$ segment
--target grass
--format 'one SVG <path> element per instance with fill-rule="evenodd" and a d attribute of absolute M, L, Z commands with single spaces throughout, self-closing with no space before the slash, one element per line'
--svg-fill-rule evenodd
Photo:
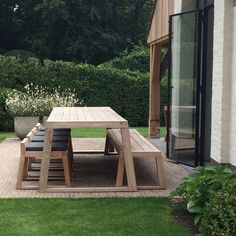
<path fill-rule="evenodd" d="M 85 129 L 80 128 L 82 129 L 72 129 L 72 137 L 76 138 L 77 137 L 82 137 L 80 138 L 87 137 L 105 137 L 106 131 L 105 129 Z M 16 137 L 14 132 L 0 132 L 0 142 L 1 142 L 6 138 L 12 138 Z M 148 128 L 146 127 L 133 127 L 136 129 L 145 137 L 148 137 Z M 160 133 L 161 131 L 161 136 L 163 137 L 165 133 L 165 127 L 161 127 Z"/>
<path fill-rule="evenodd" d="M 163 235 L 168 236 L 181 236 L 190 235 L 185 228 L 174 221 L 171 216 L 170 198 L 105 198 L 103 199 L 2 199 L 0 202 L 0 236 L 11 235 L 75 235 L 118 236 L 134 235 L 141 236 Z"/>
<path fill-rule="evenodd" d="M 15 138 L 16 136 L 14 132 L 0 132 L 0 141 L 1 143 L 4 139 L 9 138 Z"/>
<path fill-rule="evenodd" d="M 73 129 L 72 132 L 72 137 L 105 137 L 106 133 L 106 130 L 104 129 Z M 145 137 L 148 137 L 148 127 L 130 127 L 136 129 Z M 161 135 L 163 138 L 165 131 L 165 127 L 161 127 Z"/>

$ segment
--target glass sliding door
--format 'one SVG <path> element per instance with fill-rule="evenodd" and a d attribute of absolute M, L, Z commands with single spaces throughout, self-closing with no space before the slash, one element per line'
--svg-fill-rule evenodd
<path fill-rule="evenodd" d="M 200 65 L 199 61 L 201 53 L 200 54 L 201 47 L 200 43 L 201 39 L 200 20 L 201 15 L 199 11 L 193 11 L 191 12 L 178 14 L 170 17 L 170 57 L 169 80 L 169 95 L 168 118 L 168 130 L 167 155 L 170 159 L 193 166 L 198 165 L 198 138 L 198 127 L 199 121 L 198 117 L 199 109 L 199 89 Z"/>

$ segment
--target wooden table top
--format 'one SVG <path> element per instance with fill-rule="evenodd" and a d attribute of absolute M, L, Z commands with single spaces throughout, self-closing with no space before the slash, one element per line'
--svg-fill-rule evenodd
<path fill-rule="evenodd" d="M 128 126 L 128 122 L 109 107 L 54 107 L 47 121 L 46 126 L 48 128 L 120 128 Z"/>

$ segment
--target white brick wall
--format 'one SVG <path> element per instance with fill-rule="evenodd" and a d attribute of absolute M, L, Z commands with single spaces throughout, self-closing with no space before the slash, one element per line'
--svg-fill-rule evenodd
<path fill-rule="evenodd" d="M 181 13 L 182 5 L 182 0 L 175 0 L 174 3 L 174 14 Z"/>
<path fill-rule="evenodd" d="M 230 124 L 231 128 L 230 135 L 230 158 L 229 160 L 232 165 L 236 166 L 236 5 L 233 10 L 233 18 L 234 22 L 233 23 L 233 48 L 232 67 L 232 74 L 231 93 L 231 110 L 230 108 L 231 114 L 231 120 Z"/>
<path fill-rule="evenodd" d="M 211 158 L 220 163 L 229 163 L 231 159 L 230 157 L 232 125 L 231 121 L 232 107 L 232 71 L 232 62 L 233 38 L 233 0 L 221 1 L 223 0 L 215 0 L 215 4 L 214 13 L 215 16 L 214 21 L 214 34 L 213 57 L 213 70 L 212 105 L 212 113 Z"/>

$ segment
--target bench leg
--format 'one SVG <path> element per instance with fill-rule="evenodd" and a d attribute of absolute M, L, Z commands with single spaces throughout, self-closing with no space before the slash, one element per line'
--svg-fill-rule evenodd
<path fill-rule="evenodd" d="M 69 134 L 68 141 L 68 148 L 71 165 L 73 162 L 73 150 L 72 143 L 71 134 Z"/>
<path fill-rule="evenodd" d="M 70 155 L 71 154 L 67 153 L 67 157 L 69 168 L 70 181 L 72 181 L 72 174 L 73 168 L 72 170 L 72 165 L 70 157 Z"/>
<path fill-rule="evenodd" d="M 26 157 L 22 155 L 20 158 L 19 166 L 18 171 L 16 186 L 16 189 L 21 189 L 22 187 L 22 183 L 25 173 L 27 170 L 27 159 Z"/>
<path fill-rule="evenodd" d="M 157 156 L 156 158 L 155 156 L 156 167 L 158 172 L 159 184 L 161 188 L 165 189 L 166 187 L 164 173 L 163 164 L 163 160 L 162 156 Z"/>
<path fill-rule="evenodd" d="M 116 187 L 121 187 L 123 184 L 123 179 L 125 166 L 124 153 L 122 152 L 120 152 L 118 166 L 116 181 Z"/>
<path fill-rule="evenodd" d="M 110 151 L 111 152 L 114 152 L 114 148 L 111 142 L 110 141 L 108 134 L 106 136 L 105 148 L 104 151 L 104 155 L 108 155 Z"/>
<path fill-rule="evenodd" d="M 63 160 L 64 173 L 65 179 L 65 183 L 66 187 L 71 187 L 71 177 L 69 164 L 68 157 L 68 153 L 65 154 L 64 153 L 62 158 Z"/>

